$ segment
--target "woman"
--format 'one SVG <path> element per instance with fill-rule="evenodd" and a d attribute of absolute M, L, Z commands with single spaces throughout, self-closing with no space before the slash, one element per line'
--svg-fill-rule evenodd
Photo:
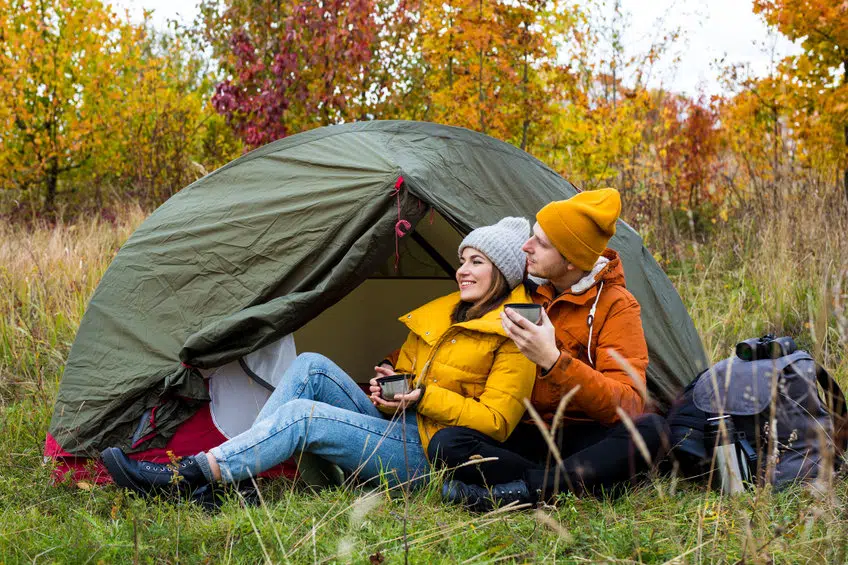
<path fill-rule="evenodd" d="M 535 367 L 505 335 L 499 316 L 505 302 L 531 302 L 522 282 L 526 260 L 521 248 L 531 229 L 524 218 L 505 218 L 496 224 L 472 231 L 459 246 L 460 264 L 455 277 L 460 291 L 433 301 L 399 318 L 411 330 L 393 368 L 376 367 L 377 376 L 405 372 L 415 373 L 415 389 L 394 399 L 382 398 L 375 378 L 371 380 L 370 399 L 343 370 L 323 356 L 311 353 L 301 354 L 288 368 L 280 383 L 248 430 L 207 452 L 184 458 L 175 466 L 130 460 L 119 448 L 107 448 L 100 456 L 117 485 L 146 493 L 178 482 L 181 489 L 194 489 L 215 481 L 235 482 L 255 476 L 300 452 L 311 452 L 368 481 L 385 473 L 392 484 L 421 479 L 428 471 L 427 446 L 433 433 L 448 426 L 462 426 L 477 430 L 503 442 L 519 422 L 534 384 Z"/>

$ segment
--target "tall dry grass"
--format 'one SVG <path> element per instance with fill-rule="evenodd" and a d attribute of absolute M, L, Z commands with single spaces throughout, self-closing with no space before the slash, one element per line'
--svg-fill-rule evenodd
<path fill-rule="evenodd" d="M 687 252 L 677 251 L 677 259 L 672 278 L 698 329 L 708 354 L 713 361 L 728 356 L 737 341 L 769 332 L 794 336 L 801 347 L 810 350 L 819 362 L 848 380 L 848 338 L 845 306 L 848 289 L 848 203 L 838 194 L 828 197 L 813 193 L 801 196 L 788 193 L 768 208 L 741 214 L 726 224 L 719 224 L 706 243 L 690 244 Z"/>
<path fill-rule="evenodd" d="M 17 224 L 0 224 L 0 401 L 6 402 L 23 392 L 49 393 L 61 377 L 63 365 L 88 300 L 108 265 L 123 243 L 147 214 L 138 207 L 126 207 L 115 223 L 97 219 L 68 224 L 26 226 Z"/>

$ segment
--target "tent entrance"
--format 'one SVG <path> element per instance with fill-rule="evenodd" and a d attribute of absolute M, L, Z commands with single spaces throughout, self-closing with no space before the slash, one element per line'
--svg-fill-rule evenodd
<path fill-rule="evenodd" d="M 399 257 L 395 268 L 396 258 L 394 252 L 380 269 L 345 297 L 294 333 L 297 352 L 318 352 L 333 360 L 358 382 L 366 382 L 374 375 L 373 367 L 388 354 L 401 346 L 407 334 L 406 329 L 396 318 L 436 298 L 457 290 L 454 274 L 457 264 L 457 250 L 463 236 L 438 213 L 432 211 L 419 222 L 414 231 L 399 240 Z"/>

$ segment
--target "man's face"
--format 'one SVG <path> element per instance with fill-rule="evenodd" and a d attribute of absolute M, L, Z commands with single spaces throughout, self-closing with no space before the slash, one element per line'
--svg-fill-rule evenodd
<path fill-rule="evenodd" d="M 537 222 L 533 227 L 533 235 L 523 244 L 522 249 L 527 255 L 529 274 L 554 281 L 561 279 L 568 274 L 568 262 L 553 245 Z"/>

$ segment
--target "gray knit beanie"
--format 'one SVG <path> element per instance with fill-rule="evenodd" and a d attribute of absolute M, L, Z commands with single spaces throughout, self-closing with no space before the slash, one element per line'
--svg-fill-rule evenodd
<path fill-rule="evenodd" d="M 465 247 L 471 247 L 484 253 L 500 271 L 504 276 L 511 289 L 515 287 L 522 282 L 526 264 L 526 255 L 521 248 L 530 236 L 530 224 L 527 219 L 520 217 L 506 217 L 494 225 L 477 228 L 468 234 L 462 241 L 458 249 L 460 258 Z"/>

